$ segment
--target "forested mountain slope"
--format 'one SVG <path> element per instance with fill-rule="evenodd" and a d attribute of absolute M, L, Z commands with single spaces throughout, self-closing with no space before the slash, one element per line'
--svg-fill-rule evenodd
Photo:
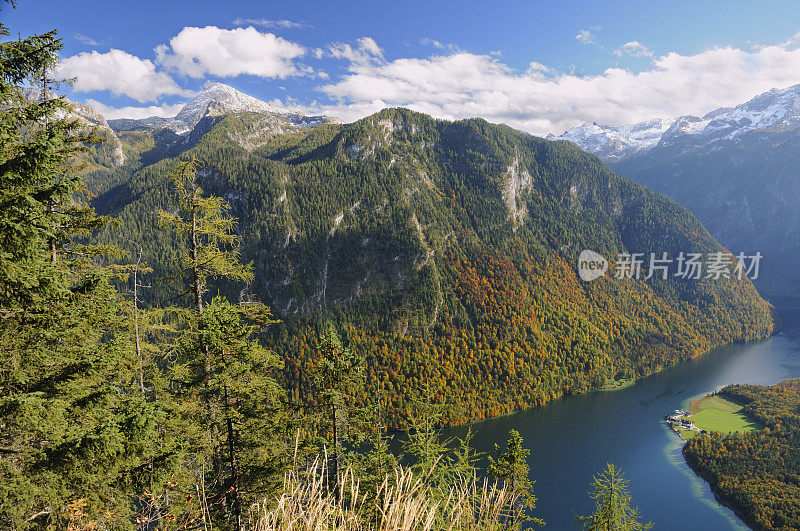
<path fill-rule="evenodd" d="M 671 147 L 657 148 L 647 154 L 612 164 L 615 170 L 675 199 L 695 213 L 719 241 L 735 252 L 761 252 L 764 256 L 761 274 L 755 282 L 762 294 L 800 295 L 800 285 L 795 264 L 800 260 L 800 218 L 797 206 L 800 199 L 800 174 L 797 169 L 800 162 L 800 130 L 795 126 L 785 130 L 760 130 L 746 132 L 734 141 L 721 142 L 715 146 L 698 147 L 687 152 L 675 152 Z"/>
<path fill-rule="evenodd" d="M 765 337 L 773 328 L 770 308 L 747 279 L 615 279 L 610 274 L 587 284 L 578 278 L 575 262 L 582 249 L 592 249 L 610 258 L 623 251 L 647 253 L 714 252 L 722 248 L 687 210 L 669 199 L 614 174 L 597 159 L 568 142 L 548 141 L 478 119 L 451 122 L 400 109 L 388 109 L 351 124 L 299 124 L 275 113 L 251 112 L 203 117 L 188 134 L 145 126 L 116 131 L 126 153 L 125 165 L 91 173 L 87 179 L 97 195 L 92 204 L 100 213 L 117 216 L 123 224 L 104 236 L 133 251 L 139 244 L 154 270 L 149 298 L 154 304 L 169 300 L 182 291 L 178 283 L 162 278 L 183 244 L 156 226 L 158 209 L 170 208 L 169 174 L 177 158 L 196 157 L 200 164 L 200 183 L 207 192 L 226 197 L 244 240 L 243 256 L 254 263 L 256 276 L 250 293 L 272 306 L 282 321 L 273 344 L 286 360 L 285 375 L 295 397 L 305 398 L 307 369 L 315 363 L 317 326 L 329 319 L 347 331 L 349 342 L 368 362 L 367 393 L 382 395 L 390 419 L 399 420 L 409 399 L 422 393 L 448 404 L 446 422 L 460 423 L 541 404 L 563 395 L 598 388 L 610 381 L 648 373 L 723 343 Z"/>

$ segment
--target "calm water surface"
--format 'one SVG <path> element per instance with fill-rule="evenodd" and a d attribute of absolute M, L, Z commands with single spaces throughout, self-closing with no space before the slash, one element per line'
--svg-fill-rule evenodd
<path fill-rule="evenodd" d="M 495 442 L 504 443 L 508 430 L 517 428 L 532 452 L 529 461 L 538 499 L 536 514 L 547 522 L 546 530 L 574 529 L 573 510 L 585 514 L 590 513 L 593 506 L 586 493 L 593 474 L 601 470 L 608 461 L 621 467 L 629 480 L 634 501 L 644 517 L 655 524 L 655 529 L 747 529 L 733 513 L 716 502 L 706 483 L 695 476 L 685 463 L 681 453 L 682 441 L 661 420 L 663 415 L 679 407 L 686 407 L 691 399 L 731 383 L 772 384 L 787 379 L 800 377 L 800 310 L 784 308 L 780 312 L 785 324 L 781 334 L 759 342 L 719 348 L 695 360 L 662 371 L 623 390 L 570 397 L 542 408 L 473 424 L 474 446 L 481 451 L 489 451 Z"/>

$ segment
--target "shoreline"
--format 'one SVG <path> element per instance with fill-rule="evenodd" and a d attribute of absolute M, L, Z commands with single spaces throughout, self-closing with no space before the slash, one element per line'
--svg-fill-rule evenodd
<path fill-rule="evenodd" d="M 732 511 L 741 522 L 751 529 L 756 529 L 754 522 L 749 519 L 741 510 L 727 500 L 718 490 L 717 486 L 713 483 L 703 474 L 694 469 L 686 457 L 684 450 L 686 446 L 684 443 L 681 453 L 687 466 L 695 475 L 706 483 L 714 497 L 715 501 L 720 505 Z"/>
<path fill-rule="evenodd" d="M 674 425 L 670 425 L 670 429 L 679 436 L 684 443 L 684 447 L 687 442 L 689 441 L 685 438 L 684 438 L 680 431 L 675 428 Z"/>
<path fill-rule="evenodd" d="M 683 462 L 687 467 L 690 473 L 707 485 L 715 503 L 720 507 L 730 510 L 740 522 L 750 529 L 755 529 L 753 524 L 741 510 L 727 500 L 719 491 L 716 485 L 711 482 L 704 474 L 693 468 L 686 455 L 684 450 L 688 447 L 689 442 L 675 426 L 668 423 L 669 430 L 681 439 L 680 452 Z M 702 400 L 702 398 L 692 400 L 693 403 L 698 400 Z"/>
<path fill-rule="evenodd" d="M 686 453 L 690 440 L 685 437 L 673 422 L 667 420 L 670 429 L 680 437 L 683 442 L 680 448 L 681 453 L 684 462 L 694 476 L 705 482 L 717 503 L 733 512 L 736 517 L 745 525 L 751 529 L 755 529 L 754 522 L 748 518 L 746 514 L 730 500 L 723 496 L 718 486 L 713 482 L 701 471 L 693 467 Z M 688 405 L 682 418 L 691 418 L 702 410 L 697 410 L 692 414 L 692 410 L 696 405 L 705 400 L 718 396 L 718 390 L 714 390 L 704 395 L 699 395 L 687 399 Z M 704 430 L 692 422 L 693 426 L 701 430 L 698 435 Z M 736 403 L 724 398 L 722 399 L 729 402 Z"/>
<path fill-rule="evenodd" d="M 717 344 L 698 354 L 677 360 L 673 363 L 664 366 L 657 370 L 643 374 L 635 378 L 615 380 L 613 385 L 605 384 L 604 386 L 579 392 L 565 394 L 538 406 L 534 406 L 512 411 L 506 413 L 455 425 L 445 426 L 441 428 L 446 430 L 469 427 L 477 424 L 495 419 L 499 419 L 530 411 L 541 409 L 562 400 L 596 393 L 614 392 L 623 390 L 633 386 L 641 381 L 664 371 L 699 358 L 708 354 L 716 349 L 733 345 L 745 345 L 767 340 L 776 335 L 776 330 L 764 337 L 745 341 L 733 341 L 729 343 Z M 392 432 L 401 432 L 405 430 L 393 429 Z"/>

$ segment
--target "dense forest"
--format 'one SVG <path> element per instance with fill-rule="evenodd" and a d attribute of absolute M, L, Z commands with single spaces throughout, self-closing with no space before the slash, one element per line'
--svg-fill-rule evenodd
<path fill-rule="evenodd" d="M 735 432 L 724 436 L 713 433 L 692 438 L 683 449 L 688 463 L 697 473 L 708 481 L 717 497 L 736 510 L 749 525 L 756 529 L 787 529 L 800 527 L 800 382 L 790 381 L 771 386 L 732 385 L 720 390 L 721 395 L 744 405 L 743 411 L 764 425 L 764 430 L 745 433 Z"/>

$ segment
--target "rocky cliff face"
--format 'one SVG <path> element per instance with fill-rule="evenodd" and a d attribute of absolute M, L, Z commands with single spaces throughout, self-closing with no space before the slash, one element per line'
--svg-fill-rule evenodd
<path fill-rule="evenodd" d="M 104 117 L 94 109 L 85 105 L 67 100 L 73 108 L 70 117 L 80 120 L 90 126 L 95 127 L 98 134 L 105 139 L 105 143 L 94 151 L 95 157 L 95 163 L 104 164 L 115 167 L 123 165 L 125 161 L 125 156 L 121 142 Z M 38 100 L 43 97 L 55 97 L 54 93 L 48 92 L 43 95 L 41 89 L 27 87 L 22 89 L 24 96 L 30 100 Z"/>

